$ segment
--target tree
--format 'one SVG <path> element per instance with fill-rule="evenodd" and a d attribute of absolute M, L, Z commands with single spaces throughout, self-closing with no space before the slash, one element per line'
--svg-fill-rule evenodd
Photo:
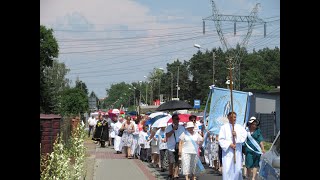
<path fill-rule="evenodd" d="M 75 87 L 81 90 L 87 95 L 89 94 L 87 93 L 89 93 L 86 85 L 83 81 L 79 80 L 76 81 L 76 86 Z"/>
<path fill-rule="evenodd" d="M 213 84 L 213 80 L 212 71 L 213 70 L 212 65 L 213 58 L 212 55 L 215 51 L 215 86 L 220 87 L 225 87 L 224 85 L 228 73 L 226 67 L 225 59 L 225 55 L 221 49 L 222 48 L 212 49 L 212 51 L 207 50 L 203 53 L 204 52 L 199 51 L 189 60 L 188 65 L 188 69 L 190 73 L 191 79 L 191 83 L 189 86 L 192 99 L 201 99 L 201 104 L 205 104 L 208 96 L 209 86 Z"/>
<path fill-rule="evenodd" d="M 67 69 L 64 63 L 60 63 L 56 60 L 53 60 L 53 63 L 51 67 L 46 67 L 44 71 L 45 77 L 46 75 L 47 82 L 51 84 L 50 86 L 51 102 L 53 105 L 53 109 L 51 110 L 55 113 L 59 114 L 59 107 L 61 103 L 59 101 L 61 94 L 62 91 L 70 87 L 69 82 L 70 84 L 70 80 L 67 78 L 65 78 L 66 74 L 71 70 L 69 69 Z"/>
<path fill-rule="evenodd" d="M 243 63 L 241 75 L 242 79 L 241 81 L 242 85 L 241 85 L 244 90 L 260 90 L 267 91 L 272 89 L 280 84 L 280 50 L 277 48 L 271 50 L 268 48 L 254 52 L 250 54 L 245 58 Z"/>
<path fill-rule="evenodd" d="M 48 29 L 44 26 L 40 25 L 40 112 L 45 113 L 52 113 L 54 106 L 52 99 L 52 91 L 53 91 L 51 82 L 47 80 L 47 78 L 44 73 L 45 69 L 52 66 L 54 58 L 58 57 L 59 50 L 57 42 L 54 36 L 53 35 L 53 31 L 52 29 Z"/>
<path fill-rule="evenodd" d="M 61 101 L 61 106 L 60 111 L 62 115 L 69 114 L 75 115 L 79 113 L 82 113 L 88 110 L 88 97 L 81 89 L 77 88 L 71 88 L 63 91 L 62 93 L 60 103 Z"/>
<path fill-rule="evenodd" d="M 121 104 L 127 104 L 128 101 L 130 97 L 133 98 L 133 95 L 134 91 L 129 89 L 130 88 L 132 88 L 133 87 L 129 84 L 124 83 L 126 82 L 122 82 L 117 84 L 112 84 L 110 88 L 106 90 L 108 98 L 105 99 L 104 102 L 105 105 L 110 108 L 120 108 Z M 136 97 L 138 97 L 137 95 Z"/>
<path fill-rule="evenodd" d="M 141 89 L 140 88 L 140 84 L 134 82 L 130 85 L 123 82 L 118 84 L 114 84 L 111 88 L 106 90 L 109 97 L 107 97 L 106 102 L 117 107 L 124 102 L 123 99 L 127 98 L 132 102 L 134 92 L 137 99 L 139 96 L 139 90 L 146 88 L 144 85 L 148 85 L 148 100 L 152 101 L 159 98 L 159 81 L 161 88 L 161 94 L 164 94 L 164 97 L 167 101 L 171 95 L 171 81 L 173 85 L 173 97 L 176 97 L 178 68 L 179 66 L 179 98 L 182 100 L 186 100 L 190 103 L 192 103 L 194 99 L 200 99 L 202 105 L 205 105 L 208 97 L 209 87 L 213 83 L 212 70 L 212 55 L 215 51 L 215 71 L 214 78 L 216 87 L 227 88 L 226 83 L 225 85 L 229 72 L 227 62 L 227 58 L 233 55 L 240 50 L 240 45 L 235 49 L 230 49 L 226 52 L 223 52 L 221 48 L 215 48 L 210 51 L 203 52 L 199 51 L 188 61 L 182 62 L 178 59 L 172 63 L 167 65 L 167 72 L 156 68 L 148 74 L 148 83 L 141 83 Z M 240 90 L 268 90 L 280 85 L 280 49 L 276 47 L 273 49 L 266 48 L 249 54 L 245 48 L 241 49 L 241 66 Z M 130 87 L 136 87 L 136 91 L 128 90 Z"/>

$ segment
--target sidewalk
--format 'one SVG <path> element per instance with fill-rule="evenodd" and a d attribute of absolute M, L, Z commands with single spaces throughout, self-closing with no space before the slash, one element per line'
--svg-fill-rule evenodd
<path fill-rule="evenodd" d="M 85 163 L 85 175 L 84 180 L 98 180 L 115 179 L 146 180 L 157 180 L 154 176 L 144 164 L 138 159 L 127 159 L 124 154 L 115 154 L 115 150 L 110 147 L 102 148 L 98 145 L 94 144 L 91 140 L 86 140 L 85 145 L 87 148 L 87 152 Z"/>
<path fill-rule="evenodd" d="M 83 179 L 88 180 L 97 180 L 116 179 L 123 180 L 121 179 L 134 180 L 165 180 L 168 175 L 168 171 L 162 172 L 161 173 L 160 168 L 153 168 L 150 163 L 144 162 L 138 159 L 127 159 L 124 154 L 115 154 L 115 150 L 111 147 L 102 148 L 98 145 L 94 144 L 92 140 L 85 140 L 85 146 L 87 147 L 86 154 L 85 165 L 85 175 Z M 214 173 L 212 168 L 208 168 L 205 164 L 206 173 L 198 177 L 198 180 L 221 180 L 222 176 Z M 180 178 L 178 178 L 182 180 L 186 178 L 180 174 Z"/>

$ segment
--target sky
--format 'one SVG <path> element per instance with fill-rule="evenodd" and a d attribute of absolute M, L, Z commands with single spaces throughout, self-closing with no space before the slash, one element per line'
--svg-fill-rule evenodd
<path fill-rule="evenodd" d="M 167 63 L 172 63 L 176 60 L 187 61 L 199 50 L 193 46 L 199 43 L 201 51 L 220 47 L 224 49 L 217 33 L 214 21 L 205 20 L 205 34 L 203 34 L 203 19 L 212 15 L 212 7 L 211 0 L 90 0 L 40 0 L 40 24 L 52 29 L 59 46 L 59 54 L 58 61 L 66 64 L 70 71 L 66 77 L 72 81 L 72 87 L 78 78 L 87 85 L 89 92 L 95 92 L 99 99 L 106 97 L 106 88 L 110 88 L 112 84 L 123 82 L 129 83 L 148 80 L 143 76 L 147 76 L 156 68 L 162 68 L 166 69 Z M 260 23 L 254 24 L 253 30 L 246 47 L 249 52 L 265 48 L 280 47 L 280 0 L 214 0 L 215 4 L 219 14 L 249 16 L 256 4 L 260 3 L 257 14 L 258 17 L 266 22 L 266 37 L 264 37 L 264 25 Z M 234 22 L 221 21 L 220 27 L 224 36 L 228 43 L 228 48 L 232 48 L 238 43 L 242 42 L 248 31 L 248 23 L 239 21 L 236 25 L 236 35 L 234 35 Z"/>

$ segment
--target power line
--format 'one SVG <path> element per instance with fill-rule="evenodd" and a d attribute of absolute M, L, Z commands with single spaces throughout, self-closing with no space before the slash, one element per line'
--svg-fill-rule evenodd
<path fill-rule="evenodd" d="M 129 69 L 132 69 L 134 67 L 142 67 L 146 65 L 152 64 L 156 64 L 154 62 L 148 63 L 143 62 L 145 63 L 141 64 L 143 65 L 139 64 L 135 66 L 130 66 Z M 168 54 L 177 52 L 188 49 L 192 48 L 194 47 L 190 47 L 186 48 L 180 49 L 176 51 L 167 52 L 164 54 Z M 164 55 L 162 54 L 157 54 L 159 55 L 150 56 L 143 58 L 135 59 L 135 60 L 139 60 L 155 57 Z M 122 67 L 120 68 L 112 68 L 112 70 L 119 70 L 124 68 Z M 88 72 L 84 72 L 87 73 L 98 73 L 95 71 L 90 71 Z M 131 60 L 129 60 L 125 62 L 134 61 L 134 60 L 129 59 Z M 215 43 L 213 42 L 208 42 L 210 43 L 206 43 L 208 44 Z M 111 64 L 111 65 L 118 64 L 120 63 L 113 63 L 115 64 Z M 170 60 L 166 60 L 167 63 Z M 69 73 L 71 74 L 74 74 L 72 73 L 71 73 L 72 71 Z M 75 74 L 80 74 L 78 73 L 74 73 Z M 123 61 L 121 64 L 124 63 Z M 83 72 L 82 74 L 84 74 Z"/>
<path fill-rule="evenodd" d="M 180 27 L 164 28 L 159 28 L 137 29 L 125 29 L 127 30 L 121 29 L 105 30 L 79 30 L 63 29 L 54 29 L 54 31 L 61 32 L 123 32 L 123 31 L 127 32 L 144 31 L 151 31 L 164 30 L 181 29 L 192 28 L 196 28 L 199 26 L 182 26 Z"/>

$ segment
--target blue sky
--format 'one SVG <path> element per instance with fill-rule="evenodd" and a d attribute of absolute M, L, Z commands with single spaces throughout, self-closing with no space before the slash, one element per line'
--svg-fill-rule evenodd
<path fill-rule="evenodd" d="M 192 46 L 199 43 L 204 50 L 222 46 L 216 31 L 213 21 L 206 21 L 206 34 L 202 34 L 202 18 L 212 15 L 211 0 L 205 0 L 78 0 L 40 0 L 40 24 L 53 29 L 59 45 L 60 53 L 58 60 L 65 63 L 71 71 L 67 76 L 74 83 L 77 77 L 85 82 L 90 92 L 94 91 L 100 99 L 106 96 L 105 89 L 116 83 L 124 82 L 129 83 L 147 80 L 143 77 L 148 75 L 156 68 L 166 68 L 166 64 L 178 59 L 181 61 L 190 59 L 198 50 Z M 270 0 L 260 1 L 254 0 L 216 0 L 215 3 L 220 14 L 227 15 L 249 15 L 256 3 L 261 3 L 257 16 L 267 22 L 267 36 L 263 37 L 263 25 L 258 24 L 254 27 L 251 37 L 248 42 L 247 48 L 250 52 L 253 48 L 257 49 L 280 47 L 280 0 Z M 245 37 L 247 23 L 237 23 L 237 35 L 233 36 L 233 23 L 222 22 L 221 26 L 224 35 L 232 48 Z"/>

